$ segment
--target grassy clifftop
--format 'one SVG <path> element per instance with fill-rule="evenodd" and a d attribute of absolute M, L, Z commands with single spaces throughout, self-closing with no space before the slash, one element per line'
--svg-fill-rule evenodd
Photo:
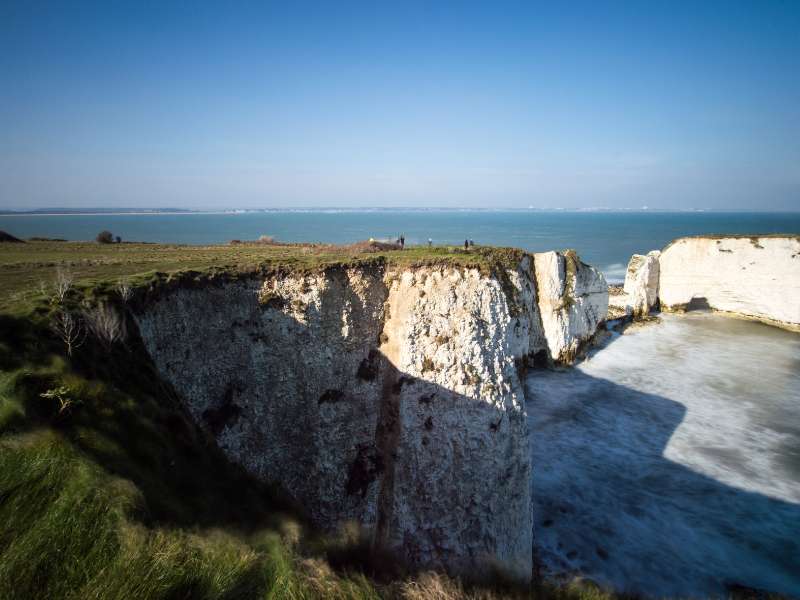
<path fill-rule="evenodd" d="M 488 269 L 500 264 L 510 265 L 523 254 L 520 250 L 508 248 L 474 247 L 467 251 L 457 246 L 409 247 L 403 250 L 393 249 L 388 245 L 363 243 L 344 246 L 312 244 L 276 244 L 242 243 L 226 245 L 198 246 L 129 243 L 105 244 L 81 242 L 30 241 L 25 243 L 0 243 L 0 312 L 27 311 L 40 296 L 40 284 L 54 278 L 57 268 L 67 268 L 74 274 L 77 286 L 86 289 L 126 277 L 133 284 L 146 282 L 158 274 L 171 275 L 188 272 L 211 273 L 246 273 L 259 270 L 283 268 L 301 270 L 313 270 L 335 265 L 380 261 L 393 265 L 421 265 L 440 264 Z"/>

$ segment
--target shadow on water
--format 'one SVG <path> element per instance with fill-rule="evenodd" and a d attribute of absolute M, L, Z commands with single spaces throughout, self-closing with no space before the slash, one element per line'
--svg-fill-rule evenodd
<path fill-rule="evenodd" d="M 685 418 L 688 409 L 678 402 L 594 377 L 577 368 L 566 372 L 536 372 L 527 379 L 529 419 L 533 457 L 534 534 L 536 559 L 546 573 L 568 575 L 579 573 L 619 589 L 656 596 L 722 595 L 738 585 L 792 595 L 800 595 L 800 504 L 783 501 L 722 483 L 665 457 L 668 442 Z M 722 448 L 719 463 L 738 458 L 726 456 Z"/>

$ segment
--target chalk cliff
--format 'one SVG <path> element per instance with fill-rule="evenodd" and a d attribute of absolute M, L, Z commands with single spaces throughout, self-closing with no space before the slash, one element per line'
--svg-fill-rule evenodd
<path fill-rule="evenodd" d="M 674 241 L 662 251 L 659 261 L 660 267 L 659 294 L 662 310 L 684 310 L 693 306 L 703 306 L 760 320 L 789 329 L 800 330 L 800 236 L 736 236 L 714 237 L 683 237 Z"/>
<path fill-rule="evenodd" d="M 334 266 L 314 272 L 273 272 L 234 281 L 178 286 L 153 294 L 137 311 L 136 318 L 142 338 L 158 369 L 177 390 L 194 418 L 214 435 L 222 450 L 256 476 L 279 484 L 304 505 L 314 522 L 326 528 L 353 519 L 372 532 L 376 541 L 403 553 L 411 564 L 478 576 L 496 565 L 521 578 L 530 578 L 532 559 L 531 471 L 524 393 L 517 368 L 535 359 L 571 360 L 580 345 L 592 336 L 605 309 L 603 277 L 571 254 L 522 255 L 517 263 L 487 270 L 450 266 L 397 267 L 379 262 Z"/>
<path fill-rule="evenodd" d="M 626 312 L 637 318 L 647 315 L 657 302 L 660 271 L 660 251 L 652 251 L 645 255 L 634 254 L 631 258 L 628 265 L 623 289 L 626 296 Z"/>
<path fill-rule="evenodd" d="M 539 310 L 541 317 L 545 345 L 552 361 L 568 363 L 573 361 L 581 348 L 593 335 L 599 323 L 605 320 L 608 310 L 608 286 L 600 271 L 582 262 L 574 252 L 567 251 L 563 253 L 554 252 L 538 253 L 534 255 Z"/>

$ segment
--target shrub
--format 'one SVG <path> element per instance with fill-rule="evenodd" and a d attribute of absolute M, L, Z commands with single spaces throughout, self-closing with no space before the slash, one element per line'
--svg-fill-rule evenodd
<path fill-rule="evenodd" d="M 63 413 L 72 406 L 80 401 L 71 397 L 70 390 L 65 386 L 60 386 L 56 388 L 49 389 L 45 392 L 41 393 L 39 397 L 50 400 L 54 399 L 58 401 L 59 407 L 59 414 Z"/>
<path fill-rule="evenodd" d="M 119 279 L 116 287 L 116 291 L 118 295 L 124 304 L 126 304 L 130 301 L 133 296 L 133 290 L 128 280 L 124 279 Z"/>
<path fill-rule="evenodd" d="M 54 285 L 54 297 L 59 303 L 63 303 L 65 298 L 72 287 L 74 277 L 69 271 L 59 268 L 56 274 L 56 279 Z"/>
<path fill-rule="evenodd" d="M 113 235 L 110 231 L 104 230 L 97 234 L 96 241 L 102 244 L 111 244 L 114 240 Z"/>
<path fill-rule="evenodd" d="M 107 303 L 102 303 L 95 307 L 87 309 L 84 313 L 84 319 L 89 330 L 99 342 L 100 341 L 108 351 L 114 343 L 124 341 L 126 337 L 126 330 L 124 318 L 119 312 Z"/>

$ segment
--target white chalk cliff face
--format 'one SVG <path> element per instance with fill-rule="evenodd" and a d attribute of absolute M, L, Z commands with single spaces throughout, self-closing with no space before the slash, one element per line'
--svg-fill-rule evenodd
<path fill-rule="evenodd" d="M 600 271 L 582 262 L 574 252 L 568 251 L 564 253 L 550 252 L 534 254 L 535 269 L 538 295 L 538 307 L 540 312 L 545 344 L 552 361 L 568 363 L 573 361 L 582 347 L 593 335 L 599 323 L 605 320 L 608 312 L 608 284 Z"/>
<path fill-rule="evenodd" d="M 637 318 L 647 315 L 655 305 L 658 299 L 658 292 L 660 268 L 659 259 L 660 251 L 652 251 L 645 255 L 634 254 L 631 258 L 628 265 L 624 285 L 624 291 L 626 298 L 626 312 Z"/>
<path fill-rule="evenodd" d="M 575 258 L 548 252 L 545 261 L 525 255 L 516 266 L 488 274 L 475 269 L 437 266 L 395 268 L 381 264 L 331 267 L 316 273 L 278 273 L 235 282 L 178 287 L 153 296 L 135 315 L 141 335 L 159 371 L 176 388 L 193 417 L 214 435 L 221 449 L 255 476 L 279 484 L 301 503 L 318 526 L 329 527 L 353 519 L 372 532 L 376 541 L 398 551 L 413 565 L 444 568 L 464 575 L 480 575 L 497 566 L 522 579 L 530 578 L 532 563 L 531 469 L 524 395 L 517 368 L 547 348 L 555 360 L 568 360 L 592 334 L 605 310 L 596 272 Z M 537 299 L 537 290 L 558 291 L 563 306 Z"/>
<path fill-rule="evenodd" d="M 800 330 L 800 239 L 796 236 L 764 236 L 732 237 L 698 237 L 678 239 L 664 249 L 660 257 L 659 296 L 662 310 L 683 310 L 694 305 L 700 305 L 757 319 L 789 329 Z"/>

